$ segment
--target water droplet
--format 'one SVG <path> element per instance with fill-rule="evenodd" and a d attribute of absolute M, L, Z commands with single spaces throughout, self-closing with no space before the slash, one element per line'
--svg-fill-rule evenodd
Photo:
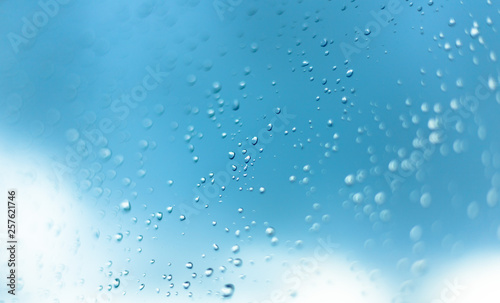
<path fill-rule="evenodd" d="M 344 181 L 347 186 L 350 186 L 354 184 L 354 179 L 355 181 L 354 175 L 347 175 L 344 180 Z"/>
<path fill-rule="evenodd" d="M 478 216 L 479 212 L 479 207 L 478 203 L 474 201 L 469 204 L 467 208 L 467 215 L 471 220 L 476 218 Z"/>
<path fill-rule="evenodd" d="M 68 142 L 72 143 L 77 141 L 79 137 L 79 133 L 76 129 L 70 128 L 72 129 L 68 129 L 65 134 L 66 138 L 68 141 Z"/>
<path fill-rule="evenodd" d="M 488 86 L 491 91 L 495 91 L 497 87 L 497 82 L 494 77 L 490 76 L 489 75 L 488 82 Z"/>
<path fill-rule="evenodd" d="M 419 241 L 421 239 L 423 231 L 421 226 L 417 225 L 410 230 L 410 239 L 415 242 Z"/>
<path fill-rule="evenodd" d="M 99 150 L 99 156 L 102 160 L 106 161 L 107 159 L 108 161 L 111 156 L 111 154 L 112 154 L 110 149 L 106 148 L 103 148 Z"/>
<path fill-rule="evenodd" d="M 275 233 L 275 229 L 271 227 L 267 227 L 269 228 L 266 228 L 265 232 L 267 236 L 273 236 Z"/>
<path fill-rule="evenodd" d="M 353 75 L 353 71 L 354 70 L 350 69 L 346 72 L 346 76 L 349 77 L 351 77 Z"/>
<path fill-rule="evenodd" d="M 153 121 L 151 119 L 147 118 L 145 118 L 142 123 L 143 127 L 147 129 L 151 128 L 153 124 Z"/>
<path fill-rule="evenodd" d="M 257 43 L 253 42 L 255 43 L 253 43 L 250 45 L 251 51 L 255 53 L 256 51 L 257 53 L 258 48 L 259 48 Z"/>
<path fill-rule="evenodd" d="M 487 194 L 486 201 L 488 205 L 488 206 L 492 207 L 496 206 L 499 200 L 500 196 L 498 190 L 494 188 L 491 188 L 488 192 Z"/>
<path fill-rule="evenodd" d="M 205 276 L 210 277 L 213 273 L 213 269 L 211 268 L 209 268 L 205 270 Z"/>
<path fill-rule="evenodd" d="M 123 237 L 123 234 L 121 233 L 116 233 L 114 237 L 117 242 L 118 242 L 122 241 Z"/>
<path fill-rule="evenodd" d="M 234 264 L 237 268 L 238 267 L 242 266 L 243 262 L 240 258 L 237 258 L 233 260 L 233 266 Z"/>
<path fill-rule="evenodd" d="M 471 28 L 470 32 L 470 36 L 473 38 L 475 38 L 479 35 L 479 31 L 477 27 L 472 27 L 474 28 Z"/>
<path fill-rule="evenodd" d="M 411 272 L 416 276 L 420 276 L 426 273 L 428 265 L 427 266 L 427 261 L 424 259 L 420 260 L 418 260 L 413 263 L 411 267 Z"/>
<path fill-rule="evenodd" d="M 233 102 L 232 109 L 235 111 L 239 109 L 240 108 L 240 104 L 238 100 L 234 100 Z"/>
<path fill-rule="evenodd" d="M 147 173 L 144 169 L 141 169 L 137 171 L 137 175 L 139 178 L 143 178 Z"/>
<path fill-rule="evenodd" d="M 193 86 L 196 82 L 197 79 L 195 75 L 191 74 L 187 76 L 187 81 L 190 86 Z"/>
<path fill-rule="evenodd" d="M 420 199 L 420 203 L 422 207 L 427 208 L 430 206 L 431 202 L 431 195 L 428 193 L 423 193 Z"/>
<path fill-rule="evenodd" d="M 355 193 L 352 198 L 355 203 L 362 203 L 364 199 L 364 195 L 363 194 L 358 192 L 359 193 Z"/>
<path fill-rule="evenodd" d="M 389 222 L 390 221 L 392 216 L 390 210 L 389 210 L 385 209 L 387 210 L 382 210 L 379 215 L 379 216 L 381 220 L 381 221 L 385 222 Z"/>
<path fill-rule="evenodd" d="M 121 211 L 127 212 L 131 210 L 131 203 L 127 200 L 124 201 L 120 203 L 120 208 L 123 210 Z"/>
<path fill-rule="evenodd" d="M 386 198 L 386 196 L 384 192 L 380 192 L 375 195 L 374 200 L 376 204 L 381 205 L 385 202 Z"/>
<path fill-rule="evenodd" d="M 218 82 L 214 82 L 212 85 L 212 89 L 214 93 L 216 93 L 220 92 L 220 91 L 222 87 L 220 83 Z"/>
<path fill-rule="evenodd" d="M 215 110 L 213 109 L 208 109 L 207 112 L 208 117 L 210 117 L 210 118 L 214 116 L 215 114 Z"/>
<path fill-rule="evenodd" d="M 234 293 L 235 288 L 233 284 L 225 284 L 223 288 L 221 289 L 221 293 L 224 298 L 231 298 Z"/>

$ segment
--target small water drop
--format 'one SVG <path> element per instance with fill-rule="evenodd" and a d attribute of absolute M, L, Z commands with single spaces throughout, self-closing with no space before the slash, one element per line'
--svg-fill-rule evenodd
<path fill-rule="evenodd" d="M 131 210 L 131 204 L 128 200 L 124 200 L 124 201 L 120 203 L 120 209 L 125 212 L 127 212 Z"/>
<path fill-rule="evenodd" d="M 224 298 L 231 298 L 234 293 L 235 288 L 233 284 L 225 284 L 223 288 L 221 289 L 221 293 Z"/>
<path fill-rule="evenodd" d="M 386 198 L 386 194 L 384 192 L 380 192 L 375 195 L 374 200 L 376 204 L 381 205 L 385 202 Z"/>
<path fill-rule="evenodd" d="M 238 267 L 242 266 L 243 262 L 240 258 L 235 258 L 233 261 L 233 266 L 234 264 L 237 268 Z"/>
<path fill-rule="evenodd" d="M 422 207 L 427 208 L 430 206 L 431 202 L 431 195 L 428 193 L 423 193 L 420 199 L 420 203 Z"/>
<path fill-rule="evenodd" d="M 209 268 L 205 270 L 205 276 L 210 277 L 213 273 L 213 269 L 211 268 Z"/>
<path fill-rule="evenodd" d="M 354 175 L 350 174 L 351 175 L 346 176 L 344 180 L 346 185 L 350 186 L 354 184 L 355 179 Z"/>
<path fill-rule="evenodd" d="M 479 31 L 477 27 L 472 27 L 474 28 L 471 28 L 470 32 L 470 36 L 473 38 L 475 38 L 479 35 Z"/>
<path fill-rule="evenodd" d="M 267 227 L 265 231 L 266 235 L 271 237 L 272 236 L 275 234 L 275 229 L 271 227 Z"/>

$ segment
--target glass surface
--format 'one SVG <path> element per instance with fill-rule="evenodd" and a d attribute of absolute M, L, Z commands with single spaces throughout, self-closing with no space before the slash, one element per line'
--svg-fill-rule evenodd
<path fill-rule="evenodd" d="M 500 302 L 500 63 L 500 3 L 496 0 L 259 0 L 138 0 L 64 0 L 12 1 L 0 1 L 0 178 L 1 302 L 241 302 L 245 303 L 312 302 L 428 303 Z"/>

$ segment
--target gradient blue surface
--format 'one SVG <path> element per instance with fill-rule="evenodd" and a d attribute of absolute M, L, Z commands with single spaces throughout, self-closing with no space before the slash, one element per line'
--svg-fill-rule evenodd
<path fill-rule="evenodd" d="M 500 6 L 496 0 L 467 1 L 429 0 L 326 1 L 188 0 L 97 1 L 45 0 L 0 2 L 0 148 L 2 193 L 13 187 L 19 192 L 19 276 L 17 296 L 10 296 L 2 281 L 0 302 L 266 302 L 499 302 L 500 260 L 500 141 L 499 40 Z M 8 265 L 1 259 L 2 276 Z"/>

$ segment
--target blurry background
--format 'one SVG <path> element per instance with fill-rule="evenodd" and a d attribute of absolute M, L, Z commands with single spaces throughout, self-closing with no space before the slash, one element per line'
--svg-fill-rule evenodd
<path fill-rule="evenodd" d="M 14 301 L 2 282 L 0 302 L 220 302 L 498 302 L 500 281 L 500 141 L 499 40 L 500 6 L 496 0 L 467 1 L 431 0 L 385 0 L 367 1 L 145 0 L 127 3 L 110 0 L 1 1 L 0 5 L 0 185 L 3 194 L 10 188 L 18 189 L 19 291 Z M 3 259 L 0 272 L 8 272 Z M 5 244 L 6 229 L 0 231 Z"/>

